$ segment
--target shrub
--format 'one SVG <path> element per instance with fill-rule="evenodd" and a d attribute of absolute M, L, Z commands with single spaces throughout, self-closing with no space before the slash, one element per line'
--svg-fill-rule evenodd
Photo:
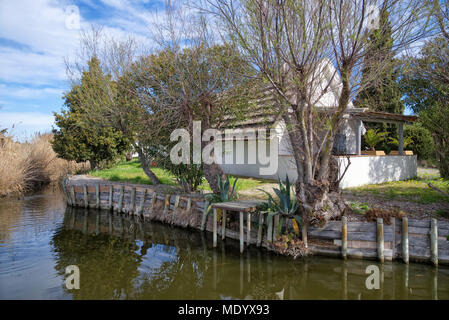
<path fill-rule="evenodd" d="M 419 160 L 424 160 L 431 159 L 435 158 L 435 154 L 434 143 L 433 139 L 429 130 L 422 126 L 422 124 L 418 122 L 404 127 L 404 140 L 409 138 L 410 142 L 407 146 L 407 149 L 413 151 L 417 156 Z"/>

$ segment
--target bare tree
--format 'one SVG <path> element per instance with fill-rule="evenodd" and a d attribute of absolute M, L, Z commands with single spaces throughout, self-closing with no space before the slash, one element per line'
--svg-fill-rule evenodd
<path fill-rule="evenodd" d="M 232 45 L 218 43 L 203 16 L 193 9 L 185 6 L 185 2 L 171 2 L 166 5 L 165 20 L 154 25 L 152 37 L 158 46 L 155 53 L 141 59 L 139 64 L 140 74 L 139 78 L 140 86 L 137 94 L 143 105 L 148 108 L 148 112 L 158 119 L 158 128 L 186 128 L 192 135 L 193 127 L 193 121 L 201 121 L 201 133 L 210 128 L 220 128 L 225 116 L 244 114 L 246 109 L 249 105 L 246 99 L 250 87 L 249 82 L 253 79 L 252 70 Z M 213 191 L 219 193 L 217 177 L 224 174 L 221 168 L 217 163 L 204 163 L 204 175 Z M 203 146 L 209 141 L 202 141 Z"/>
<path fill-rule="evenodd" d="M 230 40 L 234 41 L 250 61 L 256 66 L 270 86 L 276 102 L 272 107 L 281 114 L 286 124 L 292 147 L 298 176 L 296 184 L 296 195 L 303 213 L 304 227 L 309 223 L 320 223 L 340 216 L 345 209 L 345 205 L 338 187 L 335 162 L 331 154 L 335 136 L 351 101 L 361 88 L 360 80 L 363 64 L 376 63 L 378 68 L 389 61 L 369 61 L 365 58 L 367 50 L 369 29 L 375 25 L 375 16 L 372 11 L 377 8 L 386 8 L 390 11 L 392 31 L 395 49 L 403 48 L 420 37 L 422 30 L 418 27 L 420 5 L 418 1 L 396 1 L 392 0 L 378 1 L 326 0 L 295 1 L 291 0 L 245 0 L 239 1 L 209 0 L 207 10 L 221 19 L 224 28 L 228 30 Z M 335 95 L 336 104 L 322 113 L 316 106 L 318 102 L 329 90 Z M 303 238 L 306 242 L 306 229 L 303 227 Z M 364 85 L 369 85 L 369 81 L 365 81 Z"/>

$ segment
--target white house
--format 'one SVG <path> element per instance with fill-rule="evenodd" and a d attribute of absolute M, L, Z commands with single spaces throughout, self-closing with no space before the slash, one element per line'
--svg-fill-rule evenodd
<path fill-rule="evenodd" d="M 403 124 L 415 121 L 417 117 L 379 112 L 375 112 L 360 108 L 355 108 L 351 103 L 347 111 L 344 115 L 344 122 L 336 137 L 333 153 L 339 164 L 339 175 L 343 174 L 349 159 L 351 163 L 339 185 L 343 188 L 414 178 L 417 174 L 417 159 L 415 155 L 405 155 L 403 148 Z M 259 168 L 264 167 L 257 158 L 255 163 L 248 163 L 249 156 L 256 152 L 253 146 L 249 147 L 247 142 L 252 139 L 247 136 L 243 142 L 237 143 L 234 138 L 230 138 L 233 142 L 224 147 L 221 167 L 226 173 L 238 176 L 251 177 L 267 179 L 284 179 L 287 173 L 291 181 L 296 180 L 297 176 L 289 139 L 284 122 L 280 117 L 264 107 L 264 113 L 255 112 L 250 119 L 234 122 L 231 128 L 239 128 L 245 137 L 245 132 L 261 128 L 270 128 L 275 129 L 278 142 L 277 152 L 278 156 L 277 173 L 270 175 L 261 175 Z M 361 148 L 361 137 L 365 133 L 364 122 L 379 122 L 394 123 L 398 125 L 398 133 L 399 149 L 396 155 L 363 155 Z M 315 107 L 322 112 L 330 111 L 335 107 L 337 99 L 334 93 L 339 87 L 338 82 L 318 100 Z M 245 161 L 241 163 L 236 163 L 236 155 L 244 156 Z M 329 80 L 330 71 L 324 73 Z M 336 77 L 329 81 L 335 81 Z M 234 157 L 230 160 L 230 155 Z"/>

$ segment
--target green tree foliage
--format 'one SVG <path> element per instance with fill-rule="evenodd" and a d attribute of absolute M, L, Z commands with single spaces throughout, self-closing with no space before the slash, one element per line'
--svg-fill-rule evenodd
<path fill-rule="evenodd" d="M 441 176 L 447 179 L 449 178 L 449 71 L 449 40 L 442 37 L 439 37 L 427 42 L 421 51 L 418 57 L 410 60 L 406 67 L 404 76 L 401 82 L 405 97 L 405 103 L 416 113 L 418 113 L 423 126 L 431 132 L 434 141 L 436 154 L 439 165 Z"/>
<path fill-rule="evenodd" d="M 389 133 L 385 132 L 380 132 L 379 129 L 368 129 L 364 136 L 365 140 L 365 142 L 370 148 L 370 150 L 375 151 L 375 147 L 382 142 L 385 141 L 385 136 Z"/>
<path fill-rule="evenodd" d="M 435 159 L 435 151 L 434 144 L 431 133 L 419 122 L 417 122 L 412 125 L 408 125 L 404 127 L 404 146 L 407 150 L 411 150 L 417 155 L 418 159 L 422 160 Z M 405 141 L 410 141 L 406 146 Z"/>
<path fill-rule="evenodd" d="M 113 160 L 124 153 L 129 147 L 129 142 L 121 132 L 111 126 L 106 122 L 97 121 L 91 117 L 89 111 L 92 105 L 100 105 L 106 109 L 109 105 L 113 103 L 110 98 L 110 91 L 116 90 L 116 85 L 110 80 L 110 76 L 103 73 L 100 67 L 100 63 L 98 59 L 94 57 L 88 62 L 88 69 L 83 74 L 79 85 L 74 85 L 70 91 L 63 96 L 65 108 L 59 113 L 54 113 L 55 119 L 55 123 L 58 128 L 53 130 L 54 136 L 52 144 L 54 151 L 62 158 L 79 162 L 86 161 L 90 161 L 92 169 Z"/>
<path fill-rule="evenodd" d="M 392 30 L 389 20 L 389 15 L 388 11 L 382 10 L 379 23 L 380 27 L 372 31 L 369 37 L 369 45 L 367 49 L 367 54 L 364 60 L 364 67 L 362 73 L 361 85 L 362 89 L 357 96 L 355 103 L 356 107 L 367 108 L 374 111 L 402 114 L 404 110 L 403 102 L 401 101 L 402 95 L 398 81 L 400 66 L 399 61 L 394 58 Z M 397 130 L 396 125 L 384 123 L 368 123 L 365 124 L 367 128 L 376 129 L 387 132 L 390 138 L 397 138 Z M 387 142 L 387 138 L 379 147 L 388 151 L 389 147 Z M 378 72 L 373 71 L 378 69 Z"/>

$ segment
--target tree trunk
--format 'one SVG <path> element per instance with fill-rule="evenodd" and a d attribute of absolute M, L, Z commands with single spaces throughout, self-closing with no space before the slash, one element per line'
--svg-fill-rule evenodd
<path fill-rule="evenodd" d="M 204 175 L 209 184 L 211 189 L 214 193 L 218 194 L 220 191 L 218 187 L 218 175 L 219 175 L 223 178 L 225 176 L 219 164 L 214 163 L 209 165 L 204 163 L 203 167 Z"/>
<path fill-rule="evenodd" d="M 152 171 L 149 166 L 149 162 L 146 158 L 143 152 L 139 147 L 135 147 L 136 152 L 137 150 L 139 160 L 141 163 L 142 168 L 144 172 L 149 178 L 153 185 L 157 185 L 161 184 L 160 180 L 157 177 Z"/>

